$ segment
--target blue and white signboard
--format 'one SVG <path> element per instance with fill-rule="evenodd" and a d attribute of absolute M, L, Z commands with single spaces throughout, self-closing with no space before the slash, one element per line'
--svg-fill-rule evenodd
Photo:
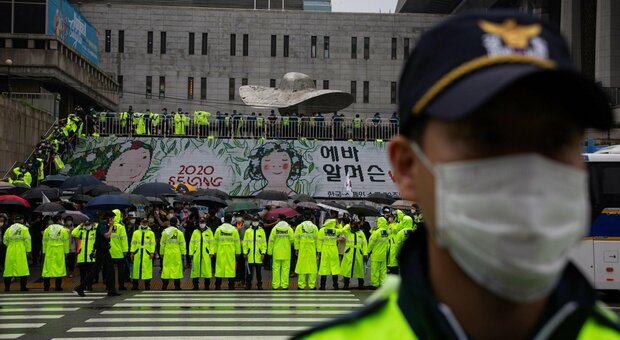
<path fill-rule="evenodd" d="M 91 24 L 66 0 L 48 0 L 48 21 L 47 34 L 55 35 L 82 55 L 93 63 L 98 65 L 98 38 L 96 28 Z"/>

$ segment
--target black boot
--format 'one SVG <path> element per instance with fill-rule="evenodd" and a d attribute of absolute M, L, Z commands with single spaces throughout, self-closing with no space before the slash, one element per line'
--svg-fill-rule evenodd
<path fill-rule="evenodd" d="M 364 289 L 364 279 L 359 279 L 358 277 L 358 289 Z"/>
<path fill-rule="evenodd" d="M 248 281 L 247 283 L 246 281 L 245 290 L 251 290 L 251 281 Z"/>
<path fill-rule="evenodd" d="M 174 280 L 175 290 L 180 291 L 181 289 L 181 281 L 180 279 L 176 279 Z"/>
<path fill-rule="evenodd" d="M 210 290 L 210 283 L 211 283 L 209 278 L 205 278 L 204 285 L 204 290 Z"/>
<path fill-rule="evenodd" d="M 47 277 L 43 279 L 44 283 L 44 291 L 47 292 L 50 290 L 50 278 L 47 278 Z"/>
<path fill-rule="evenodd" d="M 221 286 L 222 280 L 221 278 L 216 278 L 215 281 L 215 290 L 221 290 Z"/>
<path fill-rule="evenodd" d="M 4 290 L 5 292 L 9 292 L 10 290 L 11 281 L 11 277 L 5 277 L 4 280 L 4 286 L 5 286 Z"/>
<path fill-rule="evenodd" d="M 23 291 L 28 291 L 27 284 L 27 276 L 24 276 L 20 278 L 20 291 L 25 292 Z"/>
<path fill-rule="evenodd" d="M 326 276 L 321 276 L 320 279 L 320 283 L 319 290 L 325 290 L 327 278 Z"/>
<path fill-rule="evenodd" d="M 131 290 L 134 291 L 140 290 L 139 289 L 139 281 L 137 279 L 133 279 L 135 280 L 132 280 L 132 286 Z"/>
<path fill-rule="evenodd" d="M 167 290 L 169 281 L 169 279 L 162 279 L 162 290 Z"/>
<path fill-rule="evenodd" d="M 344 277 L 344 280 L 343 289 L 349 289 L 350 278 L 346 277 Z"/>
<path fill-rule="evenodd" d="M 339 290 L 338 281 L 338 277 L 337 275 L 333 275 L 332 277 L 333 287 L 334 290 Z"/>
<path fill-rule="evenodd" d="M 263 290 L 262 286 L 262 282 L 257 282 L 257 290 Z"/>
<path fill-rule="evenodd" d="M 235 288 L 235 280 L 233 279 L 229 279 L 228 282 L 228 290 L 234 290 Z"/>
<path fill-rule="evenodd" d="M 193 278 L 192 283 L 193 281 L 193 290 L 199 290 L 199 278 Z"/>
<path fill-rule="evenodd" d="M 151 290 L 150 283 L 151 280 L 145 280 L 145 289 L 146 291 L 150 291 Z"/>
<path fill-rule="evenodd" d="M 60 291 L 64 290 L 62 288 L 62 278 L 59 277 L 55 279 L 55 291 Z"/>

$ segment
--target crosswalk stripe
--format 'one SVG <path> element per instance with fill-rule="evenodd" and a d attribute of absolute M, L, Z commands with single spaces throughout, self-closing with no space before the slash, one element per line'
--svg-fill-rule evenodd
<path fill-rule="evenodd" d="M 25 312 L 67 312 L 76 311 L 80 309 L 76 307 L 49 307 L 45 306 L 38 308 L 34 307 L 32 308 L 10 307 L 4 307 L 0 308 L 0 313 L 4 313 Z"/>
<path fill-rule="evenodd" d="M 204 301 L 224 302 L 227 301 L 240 301 L 240 300 L 249 302 L 252 301 L 289 301 L 298 302 L 309 301 L 307 302 L 316 301 L 345 302 L 359 302 L 359 298 L 331 298 L 327 297 L 323 298 L 289 297 L 267 297 L 267 296 L 260 298 L 248 298 L 239 296 L 237 297 L 196 297 L 186 298 L 188 297 L 172 298 L 165 297 L 155 298 L 144 298 L 140 297 L 136 298 L 128 298 L 124 300 L 137 302 L 144 301 L 186 301 L 189 299 L 193 302 Z"/>
<path fill-rule="evenodd" d="M 247 340 L 282 340 L 290 338 L 286 336 L 243 336 L 233 335 L 225 336 L 219 335 L 217 336 L 162 336 L 144 337 L 140 337 L 132 336 L 130 340 L 166 340 L 170 339 L 191 340 L 215 340 L 224 339 Z M 51 340 L 67 340 L 83 339 L 110 340 L 126 340 L 128 337 L 78 337 L 74 338 L 54 338 Z"/>
<path fill-rule="evenodd" d="M 0 329 L 18 329 L 35 328 L 39 328 L 45 325 L 45 323 L 8 323 L 4 324 L 0 324 Z"/>
<path fill-rule="evenodd" d="M 0 305 L 5 301 L 21 301 L 19 300 L 37 301 L 56 300 L 60 301 L 77 300 L 84 299 L 83 297 L 75 296 L 65 296 L 55 297 L 45 296 L 41 297 L 34 296 L 30 297 L 0 297 Z M 104 298 L 104 296 L 89 296 L 88 299 L 100 299 Z"/>
<path fill-rule="evenodd" d="M 316 308 L 310 309 L 291 309 L 269 310 L 260 309 L 242 310 L 220 310 L 216 309 L 194 310 L 135 310 L 129 309 L 105 311 L 100 313 L 104 315 L 124 315 L 128 316 L 133 315 L 214 315 L 234 315 L 241 314 L 272 315 L 315 315 L 319 314 L 324 315 L 341 315 L 354 311 L 351 309 L 343 309 L 339 310 L 327 309 L 316 310 Z"/>
<path fill-rule="evenodd" d="M 22 315 L 4 315 L 0 316 L 0 320 L 24 320 L 25 317 L 29 320 L 38 319 L 57 319 L 61 318 L 65 315 L 63 314 L 59 315 L 26 315 L 28 316 Z"/>
<path fill-rule="evenodd" d="M 217 323 L 219 322 L 226 323 L 233 322 L 241 324 L 245 322 L 268 322 L 307 323 L 316 323 L 328 320 L 330 318 L 297 318 L 299 319 L 284 318 L 247 317 L 223 318 L 167 318 L 92 318 L 86 320 L 86 323 L 126 323 L 149 322 L 159 323 L 164 322 L 180 322 L 184 323 L 203 322 Z M 244 328 L 240 326 L 239 329 Z"/>
<path fill-rule="evenodd" d="M 7 333 L 5 334 L 0 334 L 0 339 L 16 339 L 20 337 L 25 335 L 25 333 Z"/>
<path fill-rule="evenodd" d="M 36 304 L 41 305 L 68 304 L 89 304 L 95 301 L 90 300 L 87 300 L 69 301 L 58 300 L 56 301 L 37 301 Z M 31 305 L 35 302 L 29 301 L 5 301 L 7 302 L 2 302 L 2 305 Z"/>
<path fill-rule="evenodd" d="M 178 293 L 180 294 L 166 294 L 165 296 L 154 294 L 144 294 L 139 294 L 132 297 L 135 298 L 147 298 L 145 297 L 161 299 L 159 298 L 182 297 L 188 298 L 209 296 L 218 297 L 259 297 L 271 298 L 275 295 L 263 294 L 236 294 L 232 293 L 224 294 L 215 294 L 211 295 L 207 294 L 201 295 Z M 290 295 L 296 297 L 313 297 L 330 299 L 336 297 L 355 297 L 355 294 L 337 294 L 326 296 L 324 294 L 316 293 L 310 293 L 306 294 Z M 275 297 L 283 297 L 283 294 L 276 294 Z"/>
<path fill-rule="evenodd" d="M 209 331 L 214 332 L 223 331 L 246 332 L 282 332 L 301 331 L 307 329 L 307 327 L 301 326 L 250 326 L 246 327 L 232 326 L 118 326 L 116 327 L 75 327 L 68 330 L 67 332 L 73 333 L 90 332 L 186 332 Z"/>
<path fill-rule="evenodd" d="M 215 303 L 209 302 L 199 303 L 186 302 L 182 303 L 183 307 L 237 307 L 297 307 L 309 306 L 314 307 L 332 307 L 336 306 L 344 308 L 364 307 L 364 304 L 360 303 L 338 303 L 334 304 L 324 303 L 317 304 L 301 303 L 245 303 L 241 302 L 231 303 Z M 177 303 L 139 302 L 137 303 L 130 302 L 128 303 L 118 303 L 113 306 L 116 307 L 180 307 L 181 304 Z"/>
<path fill-rule="evenodd" d="M 181 292 L 189 294 L 228 294 L 232 293 L 247 294 L 255 294 L 259 292 L 262 292 L 262 294 L 298 294 L 317 293 L 317 290 L 267 290 L 261 291 L 255 290 L 236 290 L 232 291 L 228 290 L 196 290 L 198 291 L 190 290 L 184 290 L 180 291 L 174 290 L 152 290 L 148 291 L 142 291 L 143 294 L 177 294 Z M 333 294 L 352 293 L 350 290 L 326 290 L 324 291 L 319 292 L 326 295 Z"/>
<path fill-rule="evenodd" d="M 65 296 L 76 296 L 76 293 L 72 292 L 61 292 L 51 293 L 47 292 L 43 293 L 31 292 L 33 293 L 8 293 L 2 296 L 5 297 L 14 297 L 23 296 L 28 297 L 49 296 L 54 296 L 58 297 Z M 95 292 L 91 293 L 88 293 L 89 296 L 94 295 L 92 296 L 96 296 L 98 295 L 103 296 L 107 295 L 107 293 Z"/>

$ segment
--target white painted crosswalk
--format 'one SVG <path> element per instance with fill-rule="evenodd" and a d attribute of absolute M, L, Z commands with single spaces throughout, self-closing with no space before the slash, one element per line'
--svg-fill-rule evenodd
<path fill-rule="evenodd" d="M 285 339 L 299 332 L 338 316 L 345 314 L 363 306 L 363 302 L 354 294 L 349 291 L 328 292 L 302 291 L 147 291 L 124 298 L 113 304 L 111 308 L 101 311 L 98 315 L 85 319 L 82 324 L 69 328 L 64 339 L 78 339 L 82 338 L 97 339 L 119 339 L 125 336 L 134 339 L 190 339 L 197 336 L 201 339 L 243 339 L 251 334 L 251 340 L 256 340 L 262 337 L 270 339 Z"/>

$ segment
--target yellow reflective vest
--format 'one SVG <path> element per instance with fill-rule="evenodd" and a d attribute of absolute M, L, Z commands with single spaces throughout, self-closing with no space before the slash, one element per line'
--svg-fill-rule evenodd
<path fill-rule="evenodd" d="M 337 241 L 339 235 L 343 233 L 343 230 L 335 219 L 328 219 L 319 231 L 318 236 L 318 250 L 321 254 L 319 269 L 319 275 L 336 275 L 340 274 L 340 265 Z"/>
<path fill-rule="evenodd" d="M 44 230 L 42 245 L 42 252 L 44 255 L 44 260 L 42 273 L 42 277 L 62 277 L 66 276 L 66 255 L 70 252 L 69 241 L 69 231 L 64 226 L 57 224 L 51 224 Z"/>
<path fill-rule="evenodd" d="M 295 269 L 296 274 L 317 274 L 317 257 L 318 235 L 319 231 L 317 226 L 313 223 L 309 221 L 305 221 L 298 225 L 295 231 L 295 237 L 294 246 L 298 253 L 298 257 Z"/>
<path fill-rule="evenodd" d="M 236 255 L 241 255 L 241 248 L 238 230 L 233 226 L 227 223 L 225 223 L 217 228 L 214 238 L 215 238 L 215 243 L 214 252 L 216 255 L 216 263 L 215 276 L 221 278 L 234 278 L 236 275 Z"/>
<path fill-rule="evenodd" d="M 192 266 L 190 276 L 192 278 L 212 278 L 211 258 L 213 251 L 213 244 L 214 240 L 213 233 L 208 227 L 203 230 L 195 229 L 192 234 L 189 247 L 189 254 L 192 258 Z"/>
<path fill-rule="evenodd" d="M 265 254 L 267 250 L 267 240 L 265 230 L 261 226 L 257 226 L 255 230 L 253 227 L 246 230 L 244 234 L 243 248 L 243 252 L 247 257 L 247 263 L 253 264 L 254 263 L 258 264 L 262 264 L 262 258 L 261 256 Z"/>
<path fill-rule="evenodd" d="M 31 237 L 28 228 L 24 225 L 19 223 L 15 223 L 6 230 L 3 237 L 3 244 L 7 247 L 6 252 L 3 277 L 20 277 L 29 275 L 29 270 L 27 257 L 27 253 L 31 253 Z"/>
<path fill-rule="evenodd" d="M 179 279 L 183 278 L 183 256 L 187 252 L 185 239 L 183 234 L 180 230 L 173 226 L 171 226 L 163 230 L 160 243 L 160 255 L 163 256 L 163 266 L 161 276 L 162 279 Z"/>
<path fill-rule="evenodd" d="M 156 240 L 154 232 L 148 227 L 144 229 L 140 227 L 133 232 L 130 252 L 133 254 L 133 268 L 131 278 L 137 280 L 149 280 L 152 278 L 153 266 L 153 262 L 151 255 L 155 253 Z"/>
<path fill-rule="evenodd" d="M 82 225 L 79 225 L 71 232 L 72 236 L 78 240 L 77 252 L 76 255 L 77 259 L 77 263 L 91 263 L 95 261 L 94 257 L 90 257 L 94 249 L 94 245 L 96 237 L 96 226 L 88 230 Z"/>

